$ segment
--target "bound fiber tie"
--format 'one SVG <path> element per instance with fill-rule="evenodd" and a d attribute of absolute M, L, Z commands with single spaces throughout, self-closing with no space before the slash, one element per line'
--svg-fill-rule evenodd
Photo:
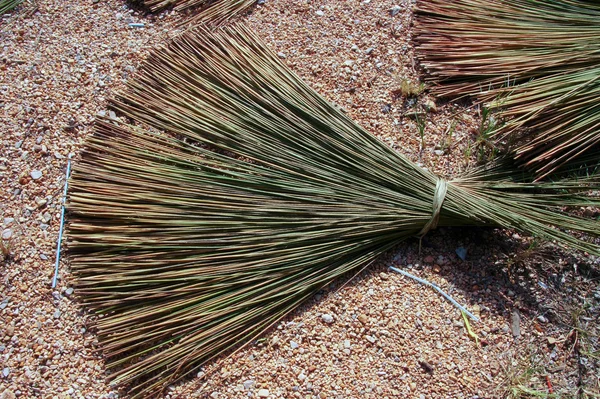
<path fill-rule="evenodd" d="M 438 224 L 442 206 L 446 196 L 448 184 L 448 182 L 442 178 L 438 178 L 434 195 L 433 204 L 433 209 L 432 216 L 430 219 L 417 235 L 421 239 L 425 235 L 431 230 L 436 228 Z"/>

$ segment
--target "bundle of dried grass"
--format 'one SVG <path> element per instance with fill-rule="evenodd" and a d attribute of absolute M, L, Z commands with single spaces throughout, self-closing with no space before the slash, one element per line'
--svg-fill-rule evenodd
<path fill-rule="evenodd" d="M 99 338 L 115 383 L 129 385 L 134 398 L 149 397 L 236 345 L 247 343 L 335 278 L 364 267 L 382 253 L 409 237 L 421 236 L 437 226 L 494 226 L 512 228 L 599 255 L 600 247 L 571 237 L 563 228 L 600 235 L 599 223 L 557 213 L 559 205 L 588 206 L 600 201 L 576 195 L 585 188 L 598 189 L 596 182 L 528 183 L 498 166 L 479 170 L 448 183 L 407 160 L 361 128 L 292 73 L 247 28 L 236 26 L 212 32 L 205 30 L 190 31 L 150 57 L 140 77 L 113 104 L 118 111 L 152 130 L 112 121 L 99 121 L 71 180 L 69 237 L 72 266 L 83 301 L 100 316 L 97 325 Z"/>
<path fill-rule="evenodd" d="M 216 25 L 221 24 L 229 20 L 242 13 L 256 3 L 256 0 L 144 0 L 144 4 L 152 11 L 155 12 L 171 6 L 177 11 L 193 13 L 191 17 L 186 20 L 186 23 L 197 24 L 207 23 Z"/>
<path fill-rule="evenodd" d="M 493 132 L 499 142 L 508 142 L 517 160 L 541 179 L 569 165 L 587 163 L 597 164 L 600 160 L 600 106 L 597 99 L 600 95 L 600 5 L 596 2 L 573 0 L 423 0 L 417 2 L 416 23 L 416 40 L 418 55 L 422 64 L 430 74 L 428 79 L 437 85 L 432 90 L 439 96 L 472 96 L 500 115 L 506 122 Z"/>

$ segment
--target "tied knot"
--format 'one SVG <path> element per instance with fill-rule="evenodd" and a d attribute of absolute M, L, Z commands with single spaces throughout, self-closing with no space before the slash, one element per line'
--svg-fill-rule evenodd
<path fill-rule="evenodd" d="M 446 196 L 448 184 L 444 179 L 438 178 L 434 195 L 433 204 L 433 209 L 432 216 L 426 224 L 421 230 L 418 234 L 419 237 L 423 237 L 426 234 L 432 229 L 436 228 L 438 224 L 442 206 Z"/>

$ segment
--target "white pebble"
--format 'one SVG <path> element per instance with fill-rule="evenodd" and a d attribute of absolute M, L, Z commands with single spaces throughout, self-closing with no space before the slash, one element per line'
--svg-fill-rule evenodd
<path fill-rule="evenodd" d="M 334 319 L 332 315 L 328 314 L 323 314 L 321 317 L 323 322 L 327 324 L 332 324 L 334 321 Z"/>
<path fill-rule="evenodd" d="M 31 179 L 37 180 L 41 178 L 42 176 L 42 172 L 38 170 L 33 170 L 30 175 L 33 178 Z"/>
<path fill-rule="evenodd" d="M 2 233 L 2 239 L 5 240 L 9 240 L 12 236 L 12 230 L 10 229 L 4 229 Z"/>
<path fill-rule="evenodd" d="M 257 394 L 258 397 L 265 398 L 269 396 L 269 391 L 266 389 L 260 389 Z"/>

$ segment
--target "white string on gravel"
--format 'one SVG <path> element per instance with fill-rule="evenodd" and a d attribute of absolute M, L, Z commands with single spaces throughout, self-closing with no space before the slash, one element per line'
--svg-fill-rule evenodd
<path fill-rule="evenodd" d="M 68 180 L 70 172 L 71 164 L 70 158 L 68 161 L 66 173 L 65 184 L 62 202 L 61 216 L 59 232 L 56 254 L 55 270 L 52 282 L 52 288 L 56 288 L 59 269 L 60 256 L 61 250 L 61 244 L 62 240 L 64 223 L 65 205 L 68 187 Z"/>
<path fill-rule="evenodd" d="M 476 322 L 479 322 L 479 319 L 456 301 L 435 284 L 427 281 L 411 274 L 403 270 L 390 266 L 389 269 L 393 271 L 397 272 L 413 279 L 423 284 L 431 287 L 437 291 L 456 307 L 463 312 L 473 320 Z"/>

